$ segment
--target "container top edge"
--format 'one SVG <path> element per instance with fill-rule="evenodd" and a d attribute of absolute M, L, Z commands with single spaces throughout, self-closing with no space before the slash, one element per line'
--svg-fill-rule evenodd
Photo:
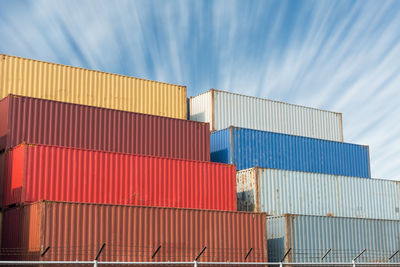
<path fill-rule="evenodd" d="M 69 65 L 68 65 L 40 60 L 11 55 L 4 54 L 0 53 L 0 56 L 6 57 L 19 58 L 17 59 L 29 60 L 33 61 L 38 62 L 55 65 L 84 70 L 106 74 L 123 77 L 129 78 L 142 80 L 145 81 L 154 82 L 162 84 L 175 86 L 185 88 L 186 90 L 187 86 L 185 85 L 181 85 L 169 83 L 158 81 L 142 78 L 135 77 L 131 76 L 114 73 L 91 69 Z"/>
<path fill-rule="evenodd" d="M 182 121 L 195 124 L 202 125 L 209 127 L 209 123 L 207 122 L 202 122 L 190 120 L 163 116 L 144 113 L 122 110 L 110 108 L 101 107 L 88 105 L 73 103 L 54 100 L 41 98 L 27 96 L 14 94 L 8 94 L 7 96 L 0 100 L 1 101 L 11 97 L 20 98 L 31 99 L 46 102 L 50 102 L 69 105 L 95 109 L 99 110 L 103 110 L 117 112 L 123 113 L 134 114 L 147 117 L 156 117 L 171 120 L 178 121 Z"/>
<path fill-rule="evenodd" d="M 169 160 L 173 160 L 189 162 L 204 163 L 214 165 L 220 165 L 228 167 L 234 167 L 236 170 L 236 166 L 233 164 L 229 164 L 216 162 L 206 161 L 194 160 L 178 158 L 164 157 L 156 156 L 141 154 L 126 153 L 120 152 L 112 152 L 104 150 L 88 149 L 76 147 L 63 146 L 57 145 L 52 145 L 36 143 L 24 142 L 22 143 L 17 145 L 9 149 L 8 151 L 11 151 L 20 147 L 26 146 L 27 147 L 37 147 L 35 146 L 44 147 L 50 147 L 70 150 L 74 150 L 87 151 L 102 153 L 107 154 L 112 154 L 125 155 L 141 157 L 150 158 L 164 159 Z"/>
<path fill-rule="evenodd" d="M 241 170 L 238 170 L 237 173 L 247 172 L 250 171 L 259 169 L 260 170 L 264 170 L 281 171 L 295 173 L 302 173 L 306 174 L 319 175 L 335 177 L 342 177 L 346 179 L 355 179 L 357 180 L 362 179 L 370 181 L 380 181 L 394 183 L 399 183 L 400 185 L 400 180 L 395 180 L 383 178 L 373 178 L 363 177 L 353 176 L 339 175 L 323 173 L 313 172 L 300 171 L 271 168 L 256 167 L 253 167 L 245 169 Z"/>
<path fill-rule="evenodd" d="M 238 211 L 223 210 L 205 209 L 184 208 L 170 207 L 151 206 L 129 205 L 118 204 L 100 203 L 78 202 L 63 201 L 43 200 L 38 200 L 40 201 L 30 202 L 32 203 L 23 204 L 19 206 L 10 207 L 5 209 L 5 211 L 12 209 L 19 208 L 27 206 L 42 204 L 42 203 L 47 204 L 57 203 L 62 204 L 74 205 L 79 204 L 77 205 L 96 206 L 106 206 L 129 207 L 133 207 L 149 209 L 170 210 L 179 210 L 198 211 L 211 213 L 215 212 L 220 213 L 232 213 L 237 214 L 262 215 L 266 215 L 266 213 L 264 212 L 260 212 Z"/>
<path fill-rule="evenodd" d="M 337 141 L 330 140 L 318 138 L 308 137 L 306 136 L 294 135 L 283 133 L 267 131 L 249 128 L 240 127 L 236 126 L 228 126 L 230 127 L 226 128 L 212 132 L 212 133 L 226 130 L 233 129 L 233 128 L 246 130 L 251 131 L 264 132 L 273 134 L 278 135 L 283 135 L 296 137 L 301 138 L 317 140 L 328 142 L 329 142 L 352 145 L 356 146 L 365 147 L 369 149 L 369 145 L 364 145 L 360 144 L 352 143 Z"/>
<path fill-rule="evenodd" d="M 352 219 L 361 220 L 366 221 L 364 220 L 373 221 L 390 221 L 399 223 L 400 226 L 400 220 L 393 219 L 389 219 L 371 218 L 351 217 L 341 216 L 329 216 L 317 215 L 301 214 L 285 213 L 285 214 L 274 216 L 266 216 L 267 220 L 270 219 L 280 218 L 287 217 L 312 217 L 323 218 L 346 219 Z"/>
<path fill-rule="evenodd" d="M 262 100 L 274 102 L 282 104 L 290 105 L 304 108 L 316 110 L 325 112 L 338 114 L 342 115 L 342 113 L 340 112 L 332 111 L 324 109 L 320 109 L 318 108 L 312 107 L 296 104 L 275 100 L 259 97 L 247 95 L 221 90 L 215 89 L 211 89 L 214 90 L 216 92 L 220 92 L 230 94 L 241 96 L 249 98 L 253 98 Z"/>

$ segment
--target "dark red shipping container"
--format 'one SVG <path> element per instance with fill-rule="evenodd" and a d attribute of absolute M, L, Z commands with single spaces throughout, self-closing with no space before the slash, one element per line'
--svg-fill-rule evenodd
<path fill-rule="evenodd" d="M 203 248 L 207 247 L 199 259 L 200 262 L 267 262 L 266 223 L 266 214 L 258 213 L 200 210 L 113 205 L 40 201 L 29 205 L 6 210 L 4 217 L 3 251 L 13 251 L 16 256 L 14 259 L 45 260 L 93 260 L 102 244 L 106 244 L 99 261 L 193 261 Z M 42 257 L 38 256 L 48 247 L 51 249 Z M 159 246 L 161 246 L 157 253 L 152 257 Z M 245 258 L 251 247 L 251 253 Z"/>
<path fill-rule="evenodd" d="M 237 210 L 236 189 L 236 169 L 234 165 L 176 159 L 79 149 L 54 146 L 25 144 L 21 144 L 7 152 L 7 160 L 4 199 L 5 206 L 21 203 L 29 203 L 44 199 L 48 200 L 82 202 L 155 206 L 225 210 Z"/>
<path fill-rule="evenodd" d="M 206 161 L 210 161 L 210 135 L 208 123 L 202 123 L 191 121 L 102 108 L 13 95 L 9 96 L 0 101 L 0 150 L 6 150 L 24 142 L 31 143 L 62 146 L 136 154 Z"/>

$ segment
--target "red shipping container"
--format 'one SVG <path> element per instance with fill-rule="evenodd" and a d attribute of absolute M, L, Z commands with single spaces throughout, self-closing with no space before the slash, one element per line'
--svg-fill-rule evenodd
<path fill-rule="evenodd" d="M 13 95 L 9 96 L 0 101 L 0 150 L 6 150 L 24 142 L 31 143 L 62 146 L 136 154 L 206 161 L 210 161 L 210 133 L 208 124 L 184 120 L 116 110 L 61 102 Z"/>
<path fill-rule="evenodd" d="M 13 204 L 34 202 L 42 199 L 59 201 L 122 204 L 168 207 L 197 208 L 202 209 L 231 210 L 237 210 L 236 189 L 236 169 L 234 165 L 137 155 L 41 145 L 22 144 L 8 151 L 7 158 L 4 205 L 8 206 Z"/>
<path fill-rule="evenodd" d="M 4 232 L 2 240 L 4 248 L 14 252 L 16 260 L 93 260 L 102 244 L 106 244 L 100 256 L 99 261 L 193 261 L 203 248 L 207 247 L 199 259 L 200 262 L 214 261 L 219 262 L 267 262 L 266 223 L 266 214 L 260 213 L 164 208 L 80 203 L 74 203 L 42 201 L 31 204 L 6 210 L 4 214 Z M 43 258 L 39 256 L 47 247 L 51 247 Z M 159 246 L 161 246 L 157 253 L 152 257 Z M 246 256 L 252 247 L 251 252 Z"/>

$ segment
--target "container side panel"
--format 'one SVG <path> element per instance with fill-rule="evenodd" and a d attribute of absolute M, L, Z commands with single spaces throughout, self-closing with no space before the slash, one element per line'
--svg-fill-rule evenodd
<path fill-rule="evenodd" d="M 257 169 L 250 169 L 237 172 L 236 181 L 237 187 L 238 211 L 256 211 L 255 206 L 257 205 L 256 200 L 257 189 L 256 181 Z"/>
<path fill-rule="evenodd" d="M 186 106 L 186 87 L 130 77 L 62 65 L 5 55 L 1 55 L 0 62 L 0 98 L 4 98 L 9 94 L 23 95 L 27 96 L 93 106 L 123 110 L 175 118 L 186 119 L 187 115 Z"/>
<path fill-rule="evenodd" d="M 198 96 L 190 98 L 190 120 L 201 122 L 206 122 L 210 123 L 210 130 L 212 130 L 211 119 L 211 109 L 212 111 L 211 105 L 212 101 L 211 100 L 212 95 L 211 92 L 207 92 Z"/>
<path fill-rule="evenodd" d="M 214 121 L 212 127 L 213 130 L 220 130 L 232 126 L 281 133 L 342 142 L 343 138 L 341 114 L 333 112 L 300 106 L 264 99 L 215 90 L 213 102 Z M 204 94 L 194 98 L 204 99 Z M 207 106 L 208 110 L 202 112 L 212 112 L 212 109 Z M 211 122 L 211 119 L 201 121 Z"/>
<path fill-rule="evenodd" d="M 10 109 L 11 117 L 7 148 L 13 147 L 23 142 L 73 147 L 127 153 L 176 158 L 206 161 L 210 160 L 209 130 L 208 124 L 157 116 L 94 107 L 33 98 L 16 96 L 9 96 Z"/>
<path fill-rule="evenodd" d="M 21 145 L 11 150 L 5 155 L 6 159 L 6 165 L 4 185 L 4 205 L 6 206 L 17 203 L 21 203 L 24 199 L 23 189 L 24 185 L 25 167 L 25 145 Z"/>
<path fill-rule="evenodd" d="M 260 211 L 272 215 L 277 216 L 285 214 L 298 214 L 311 215 L 368 218 L 400 220 L 400 182 L 380 179 L 368 179 L 364 178 L 292 171 L 273 169 L 267 169 L 257 168 L 259 180 L 258 190 Z M 237 176 L 240 176 L 242 172 L 238 172 Z"/>
<path fill-rule="evenodd" d="M 228 142 L 232 142 L 232 147 L 229 153 L 234 156 L 230 162 L 222 157 L 218 158 L 218 162 L 235 164 L 238 170 L 256 167 L 280 169 L 330 174 L 361 177 L 370 177 L 369 168 L 369 156 L 368 147 L 364 146 L 346 143 L 289 135 L 234 127 L 230 130 L 231 135 L 222 135 L 220 131 L 213 133 L 211 137 L 211 159 L 219 147 L 224 147 Z"/>
<path fill-rule="evenodd" d="M 208 162 L 182 160 L 115 153 L 109 153 L 90 150 L 40 145 L 20 145 L 26 148 L 25 164 L 26 168 L 22 193 L 23 202 L 28 203 L 38 201 L 42 199 L 60 201 L 140 205 L 153 206 L 227 210 L 237 210 L 236 189 L 235 177 L 236 173 L 235 166 Z M 9 190 L 11 196 L 15 195 L 20 188 L 12 185 L 19 183 L 18 177 L 10 173 L 11 186 Z M 22 202 L 10 196 L 6 201 L 6 205 Z M 12 162 L 14 169 L 20 165 L 20 160 Z M 9 154 L 14 156 L 15 151 L 11 150 Z"/>
<path fill-rule="evenodd" d="M 232 160 L 231 154 L 232 150 L 231 147 L 230 130 L 228 129 L 224 129 L 226 130 L 217 131 L 212 134 L 212 138 L 210 138 L 211 156 L 211 162 L 230 163 Z"/>
<path fill-rule="evenodd" d="M 203 262 L 212 261 L 242 261 L 250 247 L 254 249 L 246 261 L 267 261 L 267 256 L 265 239 L 266 233 L 265 214 L 229 212 L 142 207 L 54 202 L 46 204 L 46 227 L 42 229 L 43 240 L 40 247 L 49 246 L 56 249 L 51 249 L 42 260 L 92 260 L 102 243 L 106 243 L 106 247 L 100 257 L 100 261 L 192 261 L 204 246 L 208 247 L 199 260 Z M 154 251 L 161 245 L 159 252 L 152 258 Z M 27 235 L 30 233 L 21 231 L 19 235 Z"/>
<path fill-rule="evenodd" d="M 0 112 L 1 116 L 0 117 L 0 153 L 3 153 L 6 147 L 7 140 L 7 136 L 9 131 L 8 123 L 9 115 L 9 99 L 8 97 L 1 100 L 0 101 Z"/>
<path fill-rule="evenodd" d="M 286 232 L 285 217 L 267 217 L 267 235 L 268 257 L 269 262 L 280 262 L 286 252 Z"/>

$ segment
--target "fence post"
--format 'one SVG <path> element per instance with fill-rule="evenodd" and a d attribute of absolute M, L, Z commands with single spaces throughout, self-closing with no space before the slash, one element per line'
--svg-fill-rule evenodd
<path fill-rule="evenodd" d="M 194 267 L 198 267 L 198 264 L 196 260 L 194 260 Z"/>
<path fill-rule="evenodd" d="M 96 258 L 94 261 L 94 267 L 98 267 L 98 264 Z"/>
<path fill-rule="evenodd" d="M 355 267 L 356 267 L 356 264 L 354 260 L 352 260 L 352 266 Z"/>

